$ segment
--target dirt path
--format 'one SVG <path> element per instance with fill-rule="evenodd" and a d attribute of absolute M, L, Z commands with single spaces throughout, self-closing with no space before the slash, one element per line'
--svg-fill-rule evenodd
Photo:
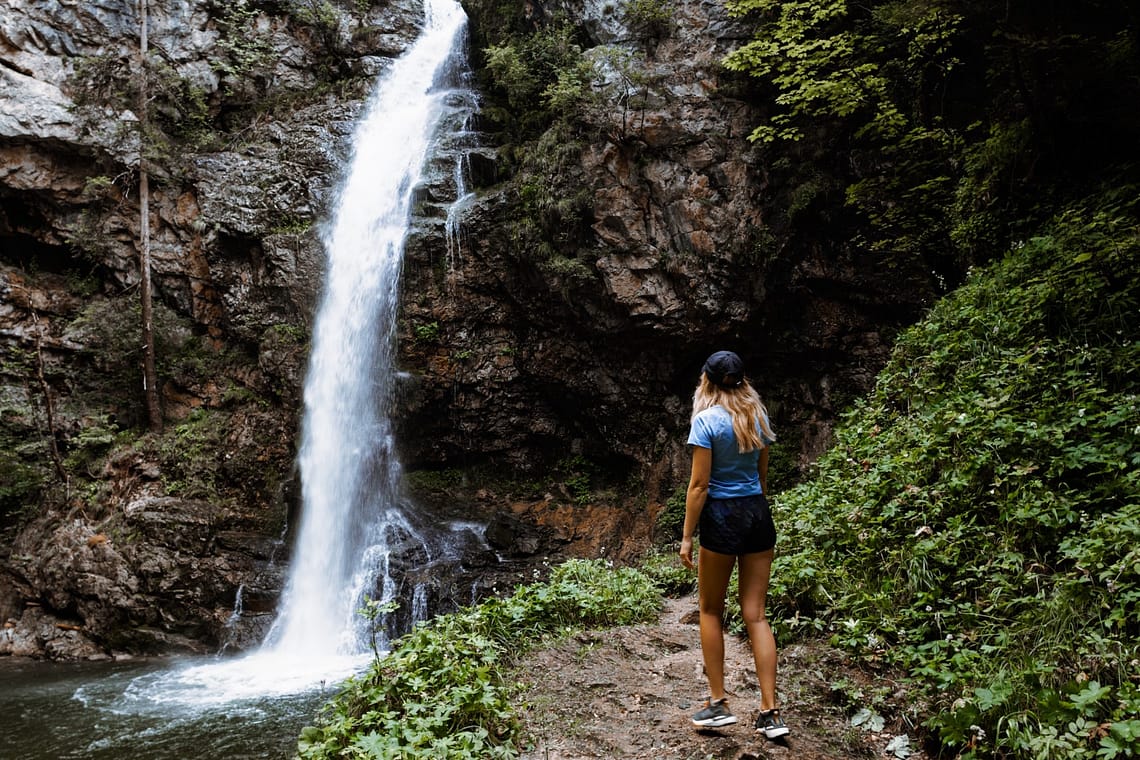
<path fill-rule="evenodd" d="M 533 652 L 523 659 L 517 677 L 524 685 L 522 760 L 577 760 L 589 758 L 639 758 L 658 760 L 741 760 L 755 758 L 840 759 L 876 757 L 926 759 L 917 749 L 894 751 L 906 730 L 900 718 L 877 732 L 853 727 L 850 718 L 859 706 L 844 706 L 841 693 L 877 694 L 881 709 L 902 696 L 894 685 L 853 668 L 839 652 L 825 645 L 796 645 L 779 652 L 779 686 L 783 715 L 792 732 L 787 738 L 769 742 L 752 727 L 759 707 L 759 693 L 747 642 L 729 635 L 726 641 L 726 679 L 732 711 L 741 719 L 735 726 L 700 731 L 689 723 L 689 715 L 701 707 L 706 690 L 699 645 L 695 596 L 678 599 L 669 599 L 657 623 L 578 634 L 553 647 Z M 836 682 L 847 684 L 840 692 L 831 687 Z"/>

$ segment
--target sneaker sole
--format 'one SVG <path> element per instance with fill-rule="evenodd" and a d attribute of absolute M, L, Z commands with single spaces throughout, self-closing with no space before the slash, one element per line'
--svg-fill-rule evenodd
<path fill-rule="evenodd" d="M 790 729 L 786 727 L 780 727 L 782 728 L 768 729 L 756 729 L 765 735 L 769 739 L 773 739 L 788 735 L 790 733 Z"/>
<path fill-rule="evenodd" d="M 692 720 L 692 722 L 695 726 L 702 727 L 719 727 L 734 724 L 738 722 L 738 718 L 734 716 L 726 716 L 728 717 L 713 718 L 699 721 L 697 720 Z"/>

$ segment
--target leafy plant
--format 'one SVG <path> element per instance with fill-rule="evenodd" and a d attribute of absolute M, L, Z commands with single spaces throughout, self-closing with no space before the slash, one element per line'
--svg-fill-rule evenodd
<path fill-rule="evenodd" d="M 740 16 L 755 14 L 763 19 L 753 40 L 732 52 L 725 60 L 725 67 L 766 81 L 777 89 L 776 109 L 767 124 L 759 125 L 750 136 L 750 140 L 768 143 L 802 138 L 807 124 L 819 118 L 858 118 L 857 134 L 894 137 L 904 128 L 905 118 L 891 97 L 891 84 L 881 67 L 867 55 L 873 39 L 846 24 L 850 12 L 846 0 L 797 0 L 791 3 L 772 0 L 734 0 L 728 4 L 731 13 Z"/>
<path fill-rule="evenodd" d="M 634 29 L 651 38 L 664 37 L 670 32 L 673 19 L 673 6 L 666 0 L 627 0 L 623 5 L 622 10 L 625 21 Z"/>
<path fill-rule="evenodd" d="M 167 430 L 157 442 L 157 447 L 162 463 L 164 480 L 168 493 L 187 498 L 216 498 L 221 464 L 220 453 L 223 449 L 222 442 L 226 434 L 227 417 L 219 412 L 200 409 L 194 411 L 185 421 Z"/>
<path fill-rule="evenodd" d="M 416 325 L 414 329 L 415 339 L 417 343 L 434 343 L 439 340 L 440 332 L 440 324 L 436 321 Z"/>
<path fill-rule="evenodd" d="M 592 484 L 598 467 L 581 455 L 575 455 L 564 459 L 557 464 L 556 470 L 570 494 L 578 505 L 588 504 L 592 495 Z"/>
<path fill-rule="evenodd" d="M 920 257 L 956 286 L 958 269 L 987 260 L 1051 216 L 1058 207 L 1099 189 L 1104 179 L 1130 175 L 1134 160 L 1135 114 L 1099 107 L 1099 102 L 1118 102 L 1122 92 L 1136 93 L 1140 68 L 1131 8 L 1124 0 L 1073 0 L 1045 19 L 1033 5 L 972 3 L 967 0 L 728 0 L 728 11 L 753 26 L 753 38 L 725 56 L 724 67 L 747 78 L 762 117 L 750 137 L 771 156 L 773 187 L 780 194 L 771 219 L 811 238 L 823 223 L 842 227 L 830 235 L 892 261 Z"/>
<path fill-rule="evenodd" d="M 686 494 L 686 488 L 681 486 L 669 496 L 658 515 L 656 521 L 656 529 L 662 538 L 672 541 L 677 541 L 681 538 L 685 516 Z"/>
<path fill-rule="evenodd" d="M 512 660 L 547 636 L 561 634 L 576 627 L 630 624 L 650 618 L 660 608 L 660 594 L 647 576 L 632 568 L 615 568 L 601 561 L 571 560 L 553 570 L 548 582 L 518 587 L 510 597 L 493 599 L 419 625 L 395 643 L 392 650 L 375 661 L 367 673 L 349 680 L 337 698 L 323 709 L 318 724 L 304 729 L 299 742 L 299 758 L 443 757 L 454 758 L 509 758 L 517 756 L 514 744 L 518 728 L 511 699 L 513 688 L 507 679 Z"/>
<path fill-rule="evenodd" d="M 579 90 L 582 76 L 588 76 L 588 69 L 582 69 L 582 49 L 576 38 L 576 29 L 568 23 L 556 21 L 525 34 L 516 33 L 484 47 L 490 94 L 495 97 L 486 105 L 488 116 L 506 127 L 512 143 L 536 136 L 550 127 L 553 122 L 563 117 L 557 106 L 566 104 L 570 77 L 577 77 Z M 551 93 L 561 93 L 551 100 Z"/>
<path fill-rule="evenodd" d="M 215 47 L 218 53 L 211 61 L 212 67 L 223 76 L 242 77 L 267 66 L 272 62 L 272 45 L 268 33 L 259 28 L 258 21 L 259 12 L 250 0 L 233 0 L 217 5 L 219 36 Z M 309 9 L 296 11 L 302 15 Z"/>

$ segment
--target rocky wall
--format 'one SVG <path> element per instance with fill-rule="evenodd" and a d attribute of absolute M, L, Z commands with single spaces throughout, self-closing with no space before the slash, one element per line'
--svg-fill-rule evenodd
<path fill-rule="evenodd" d="M 165 149 L 152 156 L 151 218 L 166 433 L 144 436 L 136 343 L 139 134 L 128 91 L 139 22 L 131 4 L 20 0 L 0 17 L 0 433 L 7 459 L 0 469 L 0 524 L 5 529 L 0 576 L 0 652 L 54 657 L 247 645 L 260 639 L 280 589 L 298 491 L 293 462 L 309 326 L 321 279 L 320 227 L 327 214 L 356 114 L 373 78 L 416 35 L 419 3 L 151 1 L 149 19 L 159 105 L 152 118 Z M 529 568 L 563 555 L 631 557 L 653 538 L 653 518 L 685 479 L 688 400 L 706 354 L 724 347 L 741 352 L 774 416 L 787 475 L 824 448 L 835 414 L 870 385 L 896 331 L 930 301 L 929 272 L 881 272 L 875 259 L 823 234 L 810 244 L 789 244 L 768 223 L 776 199 L 763 156 L 746 141 L 760 106 L 719 68 L 720 57 L 747 33 L 716 1 L 684 0 L 651 36 L 628 26 L 607 2 L 532 3 L 534 23 L 567 12 L 588 42 L 584 56 L 602 63 L 617 50 L 637 69 L 637 92 L 584 114 L 584 139 L 573 165 L 541 178 L 545 191 L 576 203 L 574 227 L 544 239 L 518 235 L 527 213 L 518 176 L 496 154 L 502 138 L 471 115 L 476 103 L 457 101 L 419 197 L 406 257 L 399 331 L 402 385 L 395 414 L 410 493 L 427 509 L 486 522 L 492 553 L 451 571 L 475 573 L 480 594 L 527 575 Z M 123 79 L 93 100 L 93 87 L 117 72 Z M 457 204 L 456 162 L 469 194 Z"/>

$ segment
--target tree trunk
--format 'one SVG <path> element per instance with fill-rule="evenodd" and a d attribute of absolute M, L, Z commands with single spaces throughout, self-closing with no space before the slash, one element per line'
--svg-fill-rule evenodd
<path fill-rule="evenodd" d="M 148 75 L 147 71 L 148 39 L 147 27 L 148 17 L 148 0 L 139 0 L 140 28 L 140 38 L 139 111 L 138 116 L 140 131 L 139 152 L 140 260 L 140 284 L 143 344 L 144 342 L 143 375 L 144 391 L 149 427 L 152 432 L 162 432 L 163 423 L 156 369 L 151 280 L 149 213 L 149 176 L 146 165 L 145 150 L 148 127 Z"/>
<path fill-rule="evenodd" d="M 37 361 L 36 372 L 38 382 L 44 398 L 44 404 L 50 451 L 56 473 L 62 483 L 67 483 L 68 478 L 64 466 L 56 435 L 56 425 L 54 413 L 54 406 L 50 386 L 46 380 L 43 350 L 43 331 L 40 326 L 37 313 L 33 309 L 31 316 L 36 328 L 36 357 Z"/>

